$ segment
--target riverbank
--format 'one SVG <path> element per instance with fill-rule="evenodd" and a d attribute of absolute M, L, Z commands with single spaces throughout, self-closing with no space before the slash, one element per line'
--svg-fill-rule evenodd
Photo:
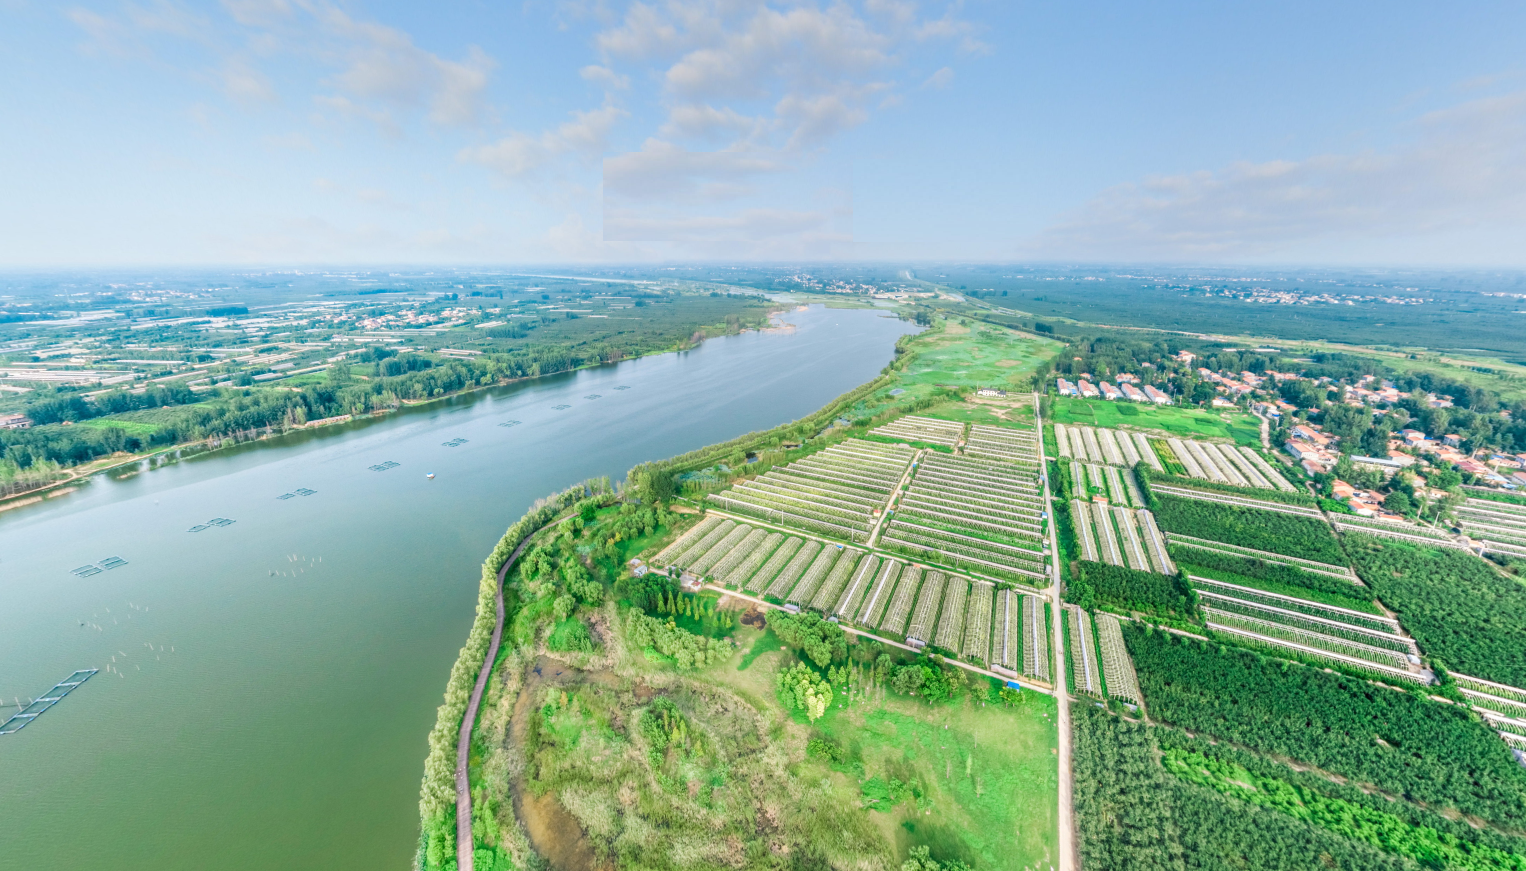
<path fill-rule="evenodd" d="M 399 399 L 394 406 L 360 414 L 344 414 L 298 424 L 286 422 L 228 434 L 205 437 L 133 453 L 123 452 L 60 470 L 61 478 L 0 496 L 0 511 L 32 504 L 62 488 L 87 482 L 92 477 L 162 457 L 173 456 L 172 462 L 237 446 L 266 442 L 297 432 L 307 432 L 384 419 L 400 411 L 431 408 L 476 395 L 537 382 L 550 378 L 617 366 L 621 363 L 695 350 L 711 339 L 750 333 L 790 332 L 778 327 L 780 315 L 805 309 L 788 303 L 781 303 L 768 313 L 777 326 L 757 330 L 741 329 L 711 337 L 701 332 L 699 342 L 691 338 L 667 347 L 629 356 L 617 361 L 591 362 L 559 371 L 529 376 L 500 379 L 490 384 L 478 384 L 440 395 L 419 399 Z M 109 418 L 97 418 L 93 421 L 109 422 Z"/>

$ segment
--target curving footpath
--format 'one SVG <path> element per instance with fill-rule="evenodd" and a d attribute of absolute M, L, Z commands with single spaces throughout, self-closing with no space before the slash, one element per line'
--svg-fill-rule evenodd
<path fill-rule="evenodd" d="M 504 562 L 496 577 L 496 620 L 488 651 L 473 690 L 459 731 L 455 775 L 457 818 L 457 847 L 459 871 L 473 871 L 474 843 L 472 828 L 472 810 L 468 771 L 470 741 L 482 697 L 499 650 L 506 613 L 503 592 L 506 573 L 532 541 L 547 529 L 569 520 L 570 515 L 553 522 L 526 536 Z"/>

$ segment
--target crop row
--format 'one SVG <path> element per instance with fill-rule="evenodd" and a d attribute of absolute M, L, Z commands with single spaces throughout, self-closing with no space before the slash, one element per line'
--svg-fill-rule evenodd
<path fill-rule="evenodd" d="M 878 628 L 899 635 L 904 635 L 912 607 L 916 600 L 916 594 L 922 583 L 923 567 L 912 565 L 903 571 L 891 597 L 884 618 L 880 623 Z"/>
<path fill-rule="evenodd" d="M 872 435 L 951 446 L 955 446 L 963 434 L 964 424 L 919 416 L 909 415 L 870 431 Z"/>
<path fill-rule="evenodd" d="M 859 563 L 835 604 L 829 616 L 834 616 L 841 620 L 852 621 L 862 606 L 878 574 L 882 559 L 873 555 L 867 555 Z"/>
<path fill-rule="evenodd" d="M 694 563 L 713 547 L 731 533 L 737 524 L 733 521 L 728 519 L 722 519 L 719 523 L 709 528 L 705 535 L 672 558 L 672 564 L 682 568 L 687 568 Z"/>
<path fill-rule="evenodd" d="M 706 517 L 661 551 L 651 561 L 654 565 L 665 567 L 672 564 L 671 559 L 691 547 L 723 521 L 717 517 Z"/>
<path fill-rule="evenodd" d="M 823 519 L 818 515 L 811 515 L 770 505 L 737 499 L 725 493 L 710 494 L 707 498 L 726 509 L 755 516 L 768 521 L 800 528 L 828 536 L 844 538 L 854 541 L 861 541 L 867 539 L 867 532 L 863 529 L 845 526 Z"/>
<path fill-rule="evenodd" d="M 1263 634 L 1235 626 L 1210 620 L 1206 622 L 1210 629 L 1234 638 L 1239 643 L 1251 646 L 1259 645 L 1282 651 L 1292 651 L 1303 656 L 1335 662 L 1348 669 L 1360 671 L 1385 679 L 1396 679 L 1419 683 L 1424 682 L 1421 676 L 1404 668 L 1386 665 L 1374 661 L 1347 655 Z"/>
<path fill-rule="evenodd" d="M 1049 681 L 1050 675 L 1049 626 L 1046 617 L 1047 606 L 1044 600 L 1032 595 L 1021 595 L 1022 610 L 1023 652 L 1023 674 Z"/>
<path fill-rule="evenodd" d="M 1092 631 L 1090 615 L 1075 605 L 1067 604 L 1065 610 L 1069 634 L 1069 651 L 1071 663 L 1071 674 L 1076 692 L 1100 698 L 1103 694 Z"/>
<path fill-rule="evenodd" d="M 959 650 L 962 657 L 984 664 L 990 662 L 990 643 L 992 624 L 992 609 L 995 585 L 976 581 L 970 591 L 963 640 Z"/>
<path fill-rule="evenodd" d="M 1261 636 L 1343 655 L 1352 658 L 1374 662 L 1401 669 L 1408 663 L 1404 654 L 1337 637 L 1226 611 L 1209 606 L 1203 606 L 1207 625 L 1213 628 L 1228 626 Z"/>
<path fill-rule="evenodd" d="M 752 577 L 775 550 L 785 539 L 783 533 L 771 532 L 762 541 L 757 543 L 738 563 L 728 569 L 718 566 L 715 573 L 721 584 L 732 589 L 740 589 L 748 579 Z"/>
<path fill-rule="evenodd" d="M 1342 638 L 1376 647 L 1407 653 L 1415 652 L 1412 643 L 1396 633 L 1302 613 L 1289 609 L 1239 599 L 1209 590 L 1198 590 L 1204 606 L 1305 630 Z"/>
<path fill-rule="evenodd" d="M 1095 615 L 1103 670 L 1108 695 L 1136 705 L 1140 704 L 1141 698 L 1134 666 L 1125 646 L 1118 618 L 1111 614 L 1100 612 Z"/>
<path fill-rule="evenodd" d="M 807 540 L 777 576 L 770 581 L 764 591 L 765 598 L 781 601 L 800 579 L 822 551 L 823 547 L 821 543 L 813 540 Z"/>
<path fill-rule="evenodd" d="M 1526 703 L 1526 689 L 1510 686 L 1463 675 L 1454 671 L 1449 674 L 1460 687 L 1478 692 L 1494 695 L 1524 703 Z"/>
<path fill-rule="evenodd" d="M 1292 515 L 1158 494 L 1155 505 L 1156 519 L 1161 528 L 1167 532 L 1309 562 L 1339 571 L 1345 571 L 1345 556 L 1330 526 L 1321 519 Z"/>
<path fill-rule="evenodd" d="M 751 526 L 744 524 L 735 526 L 718 542 L 708 549 L 705 553 L 694 559 L 686 567 L 693 575 L 702 577 L 707 574 L 714 566 L 735 549 L 754 531 Z"/>
<path fill-rule="evenodd" d="M 880 544 L 887 549 L 898 551 L 910 556 L 946 565 L 952 568 L 1019 581 L 1031 585 L 1034 579 L 1043 579 L 1042 563 L 1022 562 L 1009 558 L 998 559 L 988 552 L 944 541 L 931 540 L 924 536 L 909 534 L 893 526 L 879 538 Z"/>
<path fill-rule="evenodd" d="M 1333 521 L 1336 528 L 1342 531 L 1358 532 L 1398 540 L 1437 546 L 1464 549 L 1465 545 L 1451 536 L 1448 532 L 1408 523 L 1390 523 L 1340 515 L 1334 515 Z"/>
<path fill-rule="evenodd" d="M 940 614 L 932 640 L 933 645 L 944 650 L 957 653 L 964 634 L 965 614 L 970 584 L 965 578 L 954 576 L 948 580 L 945 586 Z"/>
<path fill-rule="evenodd" d="M 1105 562 L 1112 565 L 1119 566 L 1124 564 L 1116 535 L 1107 506 L 1097 503 L 1091 503 L 1091 513 L 1095 524 L 1100 550 Z"/>
<path fill-rule="evenodd" d="M 859 611 L 854 619 L 855 623 L 877 629 L 884 620 L 901 572 L 905 567 L 905 563 L 892 559 L 886 559 L 881 567 L 878 574 L 874 579 Z"/>
<path fill-rule="evenodd" d="M 996 592 L 993 615 L 994 623 L 991 657 L 991 664 L 1013 672 L 1021 668 L 1024 651 L 1022 628 L 1023 624 L 1023 601 L 1021 595 L 1011 590 L 1002 589 Z"/>
<path fill-rule="evenodd" d="M 1115 523 L 1121 534 L 1123 542 L 1123 551 L 1129 568 L 1146 572 L 1150 571 L 1151 567 L 1142 543 L 1135 514 L 1127 508 L 1115 505 L 1112 509 Z"/>
<path fill-rule="evenodd" d="M 1199 500 L 1207 502 L 1235 505 L 1248 508 L 1320 518 L 1323 516 L 1317 508 L 1280 502 L 1275 502 L 1231 494 L 1163 484 L 1152 484 L 1152 492 L 1159 494 Z"/>
<path fill-rule="evenodd" d="M 1076 499 L 1071 502 L 1072 521 L 1080 537 L 1083 559 L 1094 562 L 1100 561 L 1096 538 L 1090 520 L 1091 516 L 1090 503 Z"/>
<path fill-rule="evenodd" d="M 862 551 L 850 548 L 842 552 L 841 556 L 824 582 L 806 604 L 812 609 L 829 617 L 835 613 L 835 605 L 843 595 L 847 584 L 862 556 Z"/>
<path fill-rule="evenodd" d="M 764 565 L 746 581 L 744 588 L 747 592 L 761 594 L 786 566 L 805 543 L 803 539 L 789 536 L 773 553 Z"/>
<path fill-rule="evenodd" d="M 926 571 L 912 614 L 910 622 L 904 633 L 908 643 L 917 646 L 923 646 L 933 639 L 934 622 L 938 613 L 947 578 L 941 571 Z"/>
<path fill-rule="evenodd" d="M 972 426 L 964 448 L 966 454 L 995 460 L 1001 462 L 1028 465 L 1036 465 L 1037 437 L 1033 431 L 1012 429 L 978 424 Z"/>
<path fill-rule="evenodd" d="M 1163 574 L 1175 574 L 1177 570 L 1167 551 L 1164 537 L 1157 526 L 1152 513 L 1147 509 L 1140 508 L 1136 514 L 1144 541 L 1146 551 L 1154 571 Z"/>
<path fill-rule="evenodd" d="M 1189 575 L 1189 581 L 1200 591 L 1212 591 L 1237 599 L 1263 604 L 1383 631 L 1397 633 L 1397 622 L 1390 619 L 1371 614 L 1365 614 L 1331 605 L 1242 586 L 1204 577 Z"/>
<path fill-rule="evenodd" d="M 842 551 L 834 547 L 828 546 L 821 549 L 820 553 L 810 564 L 799 581 L 789 589 L 778 595 L 781 600 L 798 605 L 806 604 L 812 599 L 842 553 Z"/>

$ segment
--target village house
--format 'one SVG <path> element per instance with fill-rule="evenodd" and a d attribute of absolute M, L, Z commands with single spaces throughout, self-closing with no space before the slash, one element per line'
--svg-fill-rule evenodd
<path fill-rule="evenodd" d="M 1057 378 L 1057 386 L 1059 394 L 1063 396 L 1079 396 L 1079 391 L 1075 384 L 1063 378 Z"/>
<path fill-rule="evenodd" d="M 1121 398 L 1124 394 L 1113 385 L 1105 381 L 1099 384 L 1103 398 L 1111 401 Z"/>
<path fill-rule="evenodd" d="M 17 413 L 0 415 L 0 429 L 29 429 L 33 424 L 33 420 L 23 414 Z"/>
<path fill-rule="evenodd" d="M 1100 391 L 1088 381 L 1084 380 L 1079 380 L 1078 387 L 1082 396 L 1087 397 L 1095 398 L 1100 396 Z"/>
<path fill-rule="evenodd" d="M 1151 402 L 1158 405 L 1172 405 L 1173 402 L 1170 396 L 1152 386 L 1144 386 L 1144 393 Z"/>

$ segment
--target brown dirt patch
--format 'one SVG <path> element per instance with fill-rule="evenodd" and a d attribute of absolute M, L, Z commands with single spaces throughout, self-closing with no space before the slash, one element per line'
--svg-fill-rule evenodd
<path fill-rule="evenodd" d="M 741 624 L 761 630 L 765 628 L 767 624 L 763 609 L 760 609 L 756 604 L 752 604 L 741 618 Z"/>

